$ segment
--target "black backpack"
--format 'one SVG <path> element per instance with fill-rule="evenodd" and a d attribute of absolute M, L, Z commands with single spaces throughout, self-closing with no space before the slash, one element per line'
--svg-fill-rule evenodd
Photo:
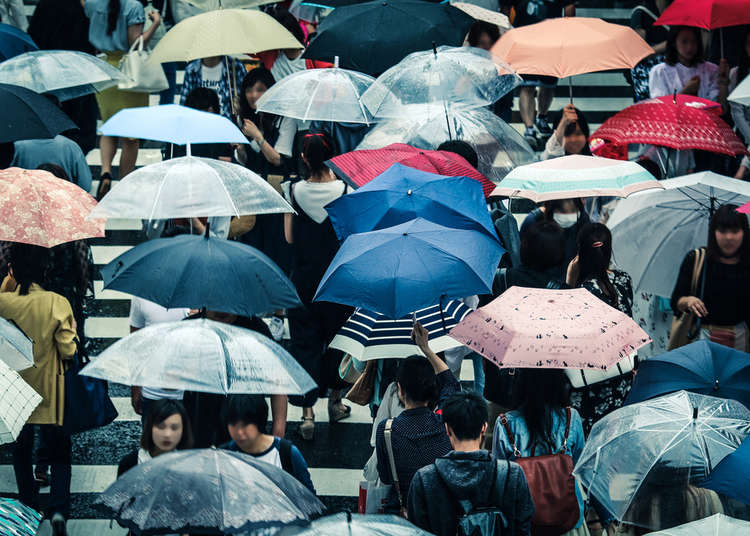
<path fill-rule="evenodd" d="M 508 521 L 501 508 L 497 506 L 475 506 L 468 500 L 458 500 L 459 515 L 457 521 L 457 536 L 503 536 L 508 533 Z M 493 462 L 494 472 L 489 497 L 492 497 L 497 478 L 497 462 Z M 502 497 L 505 497 L 510 473 L 510 462 L 506 460 L 507 468 Z"/>

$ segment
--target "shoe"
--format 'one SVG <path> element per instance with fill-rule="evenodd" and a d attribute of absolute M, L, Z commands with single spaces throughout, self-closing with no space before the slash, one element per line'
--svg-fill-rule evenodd
<path fill-rule="evenodd" d="M 48 470 L 39 468 L 36 468 L 34 474 L 34 478 L 40 487 L 44 488 L 50 486 L 50 476 Z"/>
<path fill-rule="evenodd" d="M 112 178 L 111 173 L 106 172 L 101 175 L 99 184 L 96 195 L 96 200 L 99 201 L 110 191 Z"/>
<path fill-rule="evenodd" d="M 52 536 L 67 536 L 66 527 L 66 519 L 61 513 L 57 512 L 58 513 L 54 513 L 50 521 L 52 529 Z"/>
<path fill-rule="evenodd" d="M 524 134 L 524 137 L 528 144 L 535 150 L 538 142 L 537 136 L 537 132 L 534 126 L 530 127 L 526 127 Z"/>
<path fill-rule="evenodd" d="M 309 441 L 313 439 L 314 435 L 315 426 L 314 415 L 311 417 L 304 417 L 303 415 L 302 422 L 298 428 L 298 432 L 304 440 Z"/>
<path fill-rule="evenodd" d="M 546 115 L 539 115 L 535 121 L 535 127 L 541 136 L 552 136 L 553 130 L 548 120 Z"/>
<path fill-rule="evenodd" d="M 273 338 L 276 342 L 280 342 L 283 338 L 284 334 L 284 322 L 283 318 L 276 316 L 272 316 L 269 320 L 268 326 Z"/>
<path fill-rule="evenodd" d="M 346 418 L 351 415 L 351 407 L 342 404 L 340 400 L 332 405 L 329 401 L 328 410 L 329 418 L 329 422 L 337 422 Z"/>

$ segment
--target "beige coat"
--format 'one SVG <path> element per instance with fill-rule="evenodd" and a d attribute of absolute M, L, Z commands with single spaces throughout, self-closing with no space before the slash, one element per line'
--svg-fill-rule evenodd
<path fill-rule="evenodd" d="M 13 292 L 0 292 L 0 316 L 14 322 L 33 342 L 34 366 L 19 372 L 23 379 L 42 396 L 43 400 L 31 415 L 27 422 L 31 424 L 53 424 L 62 425 L 64 408 L 64 371 L 61 359 L 70 359 L 76 352 L 76 333 L 74 327 L 74 316 L 69 302 L 61 295 L 45 290 L 37 284 L 32 284 L 27 295 L 20 296 L 17 289 Z"/>

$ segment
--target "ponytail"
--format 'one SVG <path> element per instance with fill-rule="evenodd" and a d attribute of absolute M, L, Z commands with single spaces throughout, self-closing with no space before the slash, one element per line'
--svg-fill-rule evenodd
<path fill-rule="evenodd" d="M 107 29 L 107 34 L 112 35 L 116 27 L 120 12 L 121 8 L 121 4 L 120 0 L 109 0 L 108 8 Z"/>
<path fill-rule="evenodd" d="M 332 140 L 324 133 L 305 134 L 303 148 L 304 157 L 312 176 L 322 174 L 326 169 L 325 162 L 335 156 Z"/>

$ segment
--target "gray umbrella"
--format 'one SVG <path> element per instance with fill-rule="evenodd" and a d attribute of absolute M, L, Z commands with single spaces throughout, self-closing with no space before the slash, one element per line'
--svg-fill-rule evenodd
<path fill-rule="evenodd" d="M 404 519 L 393 515 L 362 515 L 346 512 L 320 518 L 302 526 L 288 526 L 278 532 L 276 536 L 316 536 L 331 535 L 354 536 L 430 536 L 431 534 L 410 523 Z"/>

